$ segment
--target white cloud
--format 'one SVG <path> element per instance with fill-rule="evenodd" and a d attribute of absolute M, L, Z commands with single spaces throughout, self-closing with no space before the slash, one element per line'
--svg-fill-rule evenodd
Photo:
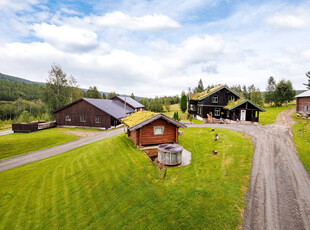
<path fill-rule="evenodd" d="M 286 9 L 283 11 L 279 12 L 275 12 L 268 15 L 265 20 L 267 24 L 271 25 L 273 27 L 281 29 L 301 29 L 308 28 L 310 22 L 309 18 L 310 12 L 307 8 L 302 8 L 298 7 L 296 8 L 290 8 Z"/>
<path fill-rule="evenodd" d="M 115 27 L 132 30 L 139 30 L 156 31 L 166 29 L 174 29 L 182 27 L 180 24 L 167 16 L 160 14 L 147 15 L 139 17 L 133 17 L 118 11 L 114 12 L 108 13 L 102 16 L 92 16 L 86 19 L 96 26 L 101 27 Z"/>
<path fill-rule="evenodd" d="M 65 25 L 63 26 L 57 26 L 44 23 L 42 24 L 35 24 L 33 27 L 34 32 L 37 37 L 41 38 L 45 41 L 62 50 L 73 52 L 85 52 L 93 49 L 98 47 L 97 34 L 90 30 L 84 29 L 73 28 Z"/>

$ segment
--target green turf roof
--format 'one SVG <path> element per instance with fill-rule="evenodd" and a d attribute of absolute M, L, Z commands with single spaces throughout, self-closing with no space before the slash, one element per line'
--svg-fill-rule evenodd
<path fill-rule="evenodd" d="M 219 85 L 219 86 L 213 88 L 209 90 L 206 90 L 200 93 L 191 94 L 190 97 L 191 100 L 201 100 L 219 91 L 224 88 L 225 88 L 237 96 L 240 97 L 240 95 L 229 88 L 227 86 L 223 85 Z"/>
<path fill-rule="evenodd" d="M 248 102 L 254 106 L 255 107 L 259 109 L 260 111 L 264 112 L 266 111 L 259 106 L 253 102 L 247 99 L 241 98 L 239 100 L 228 103 L 224 108 L 224 109 L 231 110 L 243 104 L 244 103 Z"/>
<path fill-rule="evenodd" d="M 134 113 L 130 115 L 129 116 L 122 119 L 121 120 L 126 126 L 131 127 L 132 127 L 144 121 L 157 115 L 159 113 L 156 113 L 152 112 L 143 110 Z"/>

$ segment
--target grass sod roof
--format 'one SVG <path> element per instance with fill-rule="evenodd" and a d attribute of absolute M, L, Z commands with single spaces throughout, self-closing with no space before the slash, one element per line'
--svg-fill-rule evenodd
<path fill-rule="evenodd" d="M 255 107 L 259 109 L 260 111 L 265 112 L 265 110 L 253 102 L 247 99 L 241 98 L 239 100 L 228 103 L 224 108 L 224 109 L 231 110 L 243 104 L 244 103 L 249 102 L 251 104 Z"/>
<path fill-rule="evenodd" d="M 157 115 L 159 113 L 156 113 L 152 112 L 143 110 L 134 113 L 130 115 L 129 116 L 122 119 L 121 120 L 126 126 L 131 127 L 132 127 L 144 121 Z"/>
<path fill-rule="evenodd" d="M 242 97 L 239 94 L 229 88 L 225 85 L 220 85 L 218 86 L 217 86 L 209 90 L 206 90 L 200 93 L 191 94 L 190 97 L 191 100 L 200 100 L 205 98 L 219 91 L 224 88 L 225 88 L 234 94 L 239 97 Z"/>

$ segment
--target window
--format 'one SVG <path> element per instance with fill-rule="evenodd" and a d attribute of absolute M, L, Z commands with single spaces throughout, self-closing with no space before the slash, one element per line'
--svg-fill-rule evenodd
<path fill-rule="evenodd" d="M 229 102 L 233 102 L 235 100 L 234 96 L 230 95 L 232 96 L 229 96 Z"/>
<path fill-rule="evenodd" d="M 218 96 L 213 96 L 212 101 L 212 103 L 218 103 Z"/>
<path fill-rule="evenodd" d="M 229 111 L 227 111 L 227 117 L 229 117 Z"/>
<path fill-rule="evenodd" d="M 86 122 L 86 117 L 84 116 L 80 116 L 80 122 Z"/>
<path fill-rule="evenodd" d="M 192 104 L 190 106 L 190 110 L 192 111 L 196 111 L 196 106 Z"/>
<path fill-rule="evenodd" d="M 214 116 L 220 116 L 220 109 L 215 109 L 214 112 Z"/>
<path fill-rule="evenodd" d="M 95 120 L 96 123 L 101 123 L 101 118 L 100 117 L 96 117 Z"/>
<path fill-rule="evenodd" d="M 65 117 L 65 121 L 71 121 L 71 116 L 70 115 L 66 115 Z"/>
<path fill-rule="evenodd" d="M 157 126 L 159 127 L 154 127 L 154 135 L 163 135 L 164 131 L 164 127 L 162 126 Z"/>

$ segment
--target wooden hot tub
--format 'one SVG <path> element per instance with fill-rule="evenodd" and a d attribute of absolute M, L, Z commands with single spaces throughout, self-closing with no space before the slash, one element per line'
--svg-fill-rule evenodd
<path fill-rule="evenodd" d="M 158 160 L 159 162 L 163 162 L 166 165 L 178 165 L 182 163 L 182 155 L 183 147 L 177 144 L 160 144 L 158 147 Z"/>

